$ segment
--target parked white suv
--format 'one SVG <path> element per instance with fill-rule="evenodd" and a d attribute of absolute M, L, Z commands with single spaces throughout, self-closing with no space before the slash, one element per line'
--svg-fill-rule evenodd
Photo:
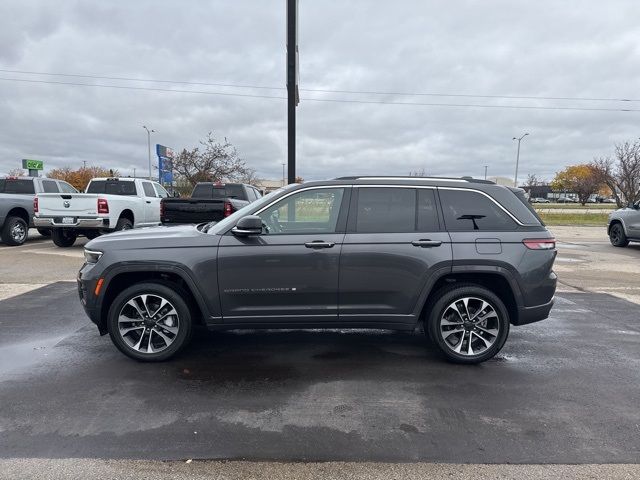
<path fill-rule="evenodd" d="M 60 247 L 68 247 L 73 245 L 78 235 L 84 235 L 91 239 L 108 232 L 156 225 L 160 225 L 160 200 L 169 195 L 159 183 L 143 179 L 125 178 L 94 178 L 88 185 L 85 193 L 64 193 L 38 194 L 34 201 L 34 225 L 39 228 L 51 228 L 53 242 Z"/>

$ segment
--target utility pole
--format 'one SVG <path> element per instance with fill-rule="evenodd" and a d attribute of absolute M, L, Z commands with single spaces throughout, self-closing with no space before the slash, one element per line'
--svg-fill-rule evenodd
<path fill-rule="evenodd" d="M 151 146 L 150 137 L 151 133 L 155 133 L 155 130 L 151 129 L 150 131 L 144 124 L 143 127 L 147 132 L 148 142 L 148 158 L 149 180 L 152 180 L 152 174 L 151 155 Z"/>
<path fill-rule="evenodd" d="M 282 186 L 284 187 L 286 185 L 285 180 L 285 163 L 282 163 Z"/>
<path fill-rule="evenodd" d="M 286 75 L 287 85 L 287 110 L 288 132 L 287 142 L 288 148 L 288 183 L 294 183 L 296 176 L 296 108 L 299 102 L 298 83 L 298 47 L 297 43 L 298 5 L 298 0 L 286 0 L 286 22 L 287 26 L 286 39 L 286 45 L 287 53 L 286 57 L 287 71 Z"/>
<path fill-rule="evenodd" d="M 86 162 L 87 164 L 86 160 L 83 160 L 83 169 L 86 169 Z"/>
<path fill-rule="evenodd" d="M 514 179 L 514 187 L 517 187 L 518 179 L 518 172 L 519 162 L 520 148 L 521 142 L 524 137 L 529 135 L 529 133 L 524 133 L 520 138 L 513 137 L 513 140 L 517 140 L 518 142 L 517 152 L 516 163 Z"/>
<path fill-rule="evenodd" d="M 486 164 L 484 167 L 484 180 L 488 179 L 487 178 L 487 170 L 488 166 Z"/>
<path fill-rule="evenodd" d="M 133 170 L 133 174 L 135 180 L 136 177 L 136 168 L 134 167 Z"/>

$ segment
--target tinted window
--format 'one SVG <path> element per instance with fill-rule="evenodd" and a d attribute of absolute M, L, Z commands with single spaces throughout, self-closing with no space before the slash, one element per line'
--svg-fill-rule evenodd
<path fill-rule="evenodd" d="M 49 180 L 44 180 L 42 181 L 43 189 L 44 193 L 55 193 L 59 192 L 58 187 L 58 186 L 55 181 Z"/>
<path fill-rule="evenodd" d="M 241 185 L 226 185 L 225 189 L 226 191 L 226 196 L 229 197 L 241 199 L 245 199 L 246 197 L 243 186 Z"/>
<path fill-rule="evenodd" d="M 418 189 L 417 222 L 417 230 L 423 232 L 433 232 L 439 230 L 439 224 L 434 190 L 430 189 Z"/>
<path fill-rule="evenodd" d="M 131 181 L 105 180 L 97 180 L 90 183 L 87 189 L 87 193 L 99 193 L 117 195 L 135 195 L 137 194 L 135 182 Z"/>
<path fill-rule="evenodd" d="M 494 231 L 509 230 L 515 228 L 516 224 L 495 202 L 480 193 L 469 191 L 439 189 L 446 228 L 451 231 Z"/>
<path fill-rule="evenodd" d="M 335 233 L 344 191 L 341 187 L 332 189 L 318 189 L 308 190 L 291 195 L 275 204 L 259 214 L 266 226 L 265 233 L 272 234 L 305 233 Z"/>
<path fill-rule="evenodd" d="M 212 194 L 213 186 L 210 184 L 197 184 L 194 188 L 192 192 L 192 198 L 211 198 Z"/>
<path fill-rule="evenodd" d="M 153 186 L 154 185 L 149 182 L 142 182 L 144 193 L 146 197 L 156 197 L 156 193 Z"/>
<path fill-rule="evenodd" d="M 77 190 L 71 185 L 66 182 L 60 180 L 59 185 L 61 192 L 66 193 L 77 193 Z"/>
<path fill-rule="evenodd" d="M 356 232 L 374 232 L 378 233 L 393 232 L 413 232 L 416 228 L 416 190 L 408 188 L 359 188 L 356 225 Z"/>
<path fill-rule="evenodd" d="M 8 178 L 6 179 L 0 180 L 0 193 L 15 194 L 34 194 L 35 192 L 33 181 L 32 179 L 18 179 Z"/>

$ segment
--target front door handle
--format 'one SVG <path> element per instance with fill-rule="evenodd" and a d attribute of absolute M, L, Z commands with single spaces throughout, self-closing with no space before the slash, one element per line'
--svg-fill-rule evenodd
<path fill-rule="evenodd" d="M 425 248 L 437 247 L 441 245 L 442 243 L 441 241 L 437 241 L 426 239 L 421 239 L 419 240 L 413 241 L 411 242 L 413 246 Z"/>
<path fill-rule="evenodd" d="M 146 203 L 149 204 L 152 202 L 148 200 L 147 199 Z"/>
<path fill-rule="evenodd" d="M 314 241 L 310 242 L 307 242 L 304 244 L 306 248 L 318 249 L 325 248 L 332 248 L 335 244 L 334 242 L 318 241 Z"/>

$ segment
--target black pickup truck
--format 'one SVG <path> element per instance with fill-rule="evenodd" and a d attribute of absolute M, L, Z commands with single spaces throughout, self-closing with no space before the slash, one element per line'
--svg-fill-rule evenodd
<path fill-rule="evenodd" d="M 190 198 L 162 198 L 160 206 L 160 215 L 162 224 L 194 224 L 221 220 L 248 204 L 256 200 L 262 196 L 259 190 L 252 186 L 247 184 L 202 182 L 195 185 Z"/>

